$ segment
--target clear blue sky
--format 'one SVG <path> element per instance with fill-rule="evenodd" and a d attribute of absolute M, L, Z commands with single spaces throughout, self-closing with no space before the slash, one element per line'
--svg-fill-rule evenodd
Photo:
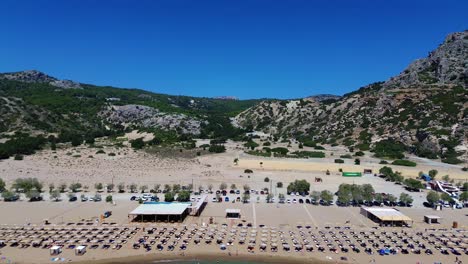
<path fill-rule="evenodd" d="M 295 98 L 322 93 L 343 94 L 372 82 L 383 80 L 399 73 L 414 59 L 424 57 L 442 41 L 448 33 L 468 29 L 468 1 L 401 1 L 375 0 L 361 1 L 351 0 L 295 1 L 252 0 L 210 1 L 156 0 L 152 1 L 38 0 L 31 1 L 3 0 L 0 4 L 0 72 L 36 69 L 57 77 L 95 84 L 131 88 L 140 88 L 156 92 L 200 96 L 234 95 L 243 98 Z"/>

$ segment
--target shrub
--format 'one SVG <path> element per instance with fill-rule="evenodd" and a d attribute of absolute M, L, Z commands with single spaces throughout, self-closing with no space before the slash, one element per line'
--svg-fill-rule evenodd
<path fill-rule="evenodd" d="M 414 162 L 407 160 L 396 160 L 392 162 L 392 165 L 404 166 L 415 167 L 417 164 Z"/>
<path fill-rule="evenodd" d="M 286 155 L 289 151 L 287 148 L 281 147 L 277 147 L 272 149 L 271 148 L 271 152 L 278 153 L 282 155 Z"/>
<path fill-rule="evenodd" d="M 375 152 L 375 156 L 377 157 L 384 158 L 396 159 L 400 159 L 404 158 L 404 154 L 402 153 L 406 150 L 405 149 L 404 145 L 399 142 L 393 140 L 387 139 L 388 140 L 383 140 L 376 143 L 375 146 L 373 150 Z"/>
<path fill-rule="evenodd" d="M 101 149 L 97 151 L 96 154 L 105 154 L 105 151 Z"/>
<path fill-rule="evenodd" d="M 325 153 L 324 152 L 314 151 L 298 151 L 290 153 L 298 157 L 309 158 L 323 158 L 325 157 Z"/>
<path fill-rule="evenodd" d="M 344 160 L 342 159 L 336 159 L 335 158 L 334 163 L 344 163 Z"/>
<path fill-rule="evenodd" d="M 382 160 L 378 163 L 381 164 L 387 164 L 389 163 L 385 160 Z"/>
<path fill-rule="evenodd" d="M 130 141 L 131 145 L 132 148 L 137 149 L 142 149 L 145 145 L 145 141 L 144 143 L 143 138 L 138 138 L 134 140 L 132 140 Z"/>
<path fill-rule="evenodd" d="M 254 172 L 252 171 L 254 170 L 249 169 L 245 169 L 244 172 L 245 173 L 249 174 Z"/>
<path fill-rule="evenodd" d="M 364 152 L 360 151 L 359 151 L 354 154 L 357 156 L 363 156 L 366 154 Z"/>
<path fill-rule="evenodd" d="M 178 193 L 177 197 L 177 201 L 182 202 L 186 202 L 190 201 L 190 192 L 188 191 L 180 191 L 182 192 Z"/>
<path fill-rule="evenodd" d="M 346 155 L 341 155 L 340 158 L 345 159 L 350 159 L 353 157 L 349 154 L 344 154 Z"/>
<path fill-rule="evenodd" d="M 269 182 L 271 180 L 267 177 L 265 177 L 264 180 L 264 182 Z"/>
<path fill-rule="evenodd" d="M 112 156 L 112 157 L 117 155 L 114 153 L 109 153 L 108 156 Z"/>
<path fill-rule="evenodd" d="M 111 195 L 107 195 L 106 198 L 106 202 L 111 203 L 113 202 L 113 196 Z"/>
<path fill-rule="evenodd" d="M 463 162 L 463 161 L 459 159 L 456 157 L 448 157 L 443 159 L 442 158 L 442 162 L 449 164 L 459 164 Z"/>
<path fill-rule="evenodd" d="M 281 182 L 277 182 L 277 188 L 283 188 L 283 183 Z"/>
<path fill-rule="evenodd" d="M 21 154 L 17 154 L 14 156 L 14 160 L 23 160 L 24 156 Z"/>
<path fill-rule="evenodd" d="M 226 151 L 226 149 L 224 145 L 210 145 L 209 150 L 209 152 L 216 153 L 222 153 Z"/>

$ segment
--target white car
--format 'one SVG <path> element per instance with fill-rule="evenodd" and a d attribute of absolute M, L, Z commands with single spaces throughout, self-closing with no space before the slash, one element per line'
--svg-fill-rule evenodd
<path fill-rule="evenodd" d="M 212 200 L 212 202 L 218 202 L 217 198 L 215 197 L 213 197 Z"/>
<path fill-rule="evenodd" d="M 193 197 L 189 200 L 191 200 L 191 202 L 195 202 L 197 200 Z"/>
<path fill-rule="evenodd" d="M 297 200 L 295 199 L 292 200 L 293 203 L 297 203 Z"/>
<path fill-rule="evenodd" d="M 295 196 L 295 193 L 293 192 L 292 191 L 290 195 L 292 196 Z"/>
<path fill-rule="evenodd" d="M 292 202 L 290 201 L 292 200 L 288 199 L 285 201 L 289 204 Z"/>

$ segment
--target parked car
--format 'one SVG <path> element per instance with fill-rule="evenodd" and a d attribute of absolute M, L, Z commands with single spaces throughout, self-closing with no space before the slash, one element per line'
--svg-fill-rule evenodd
<path fill-rule="evenodd" d="M 225 202 L 229 202 L 229 197 L 226 196 L 224 200 Z"/>
<path fill-rule="evenodd" d="M 75 196 L 71 196 L 69 199 L 70 202 L 73 202 L 78 200 L 79 199 Z"/>
<path fill-rule="evenodd" d="M 88 201 L 88 198 L 86 196 L 82 196 L 81 199 L 82 202 L 84 202 Z"/>
<path fill-rule="evenodd" d="M 138 200 L 136 196 L 133 196 L 129 199 L 132 201 Z"/>
<path fill-rule="evenodd" d="M 218 202 L 218 199 L 215 197 L 213 197 L 212 200 L 212 202 Z"/>

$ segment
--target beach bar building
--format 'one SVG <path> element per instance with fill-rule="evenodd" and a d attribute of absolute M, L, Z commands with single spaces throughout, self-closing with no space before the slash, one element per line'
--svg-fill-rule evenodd
<path fill-rule="evenodd" d="M 226 209 L 226 218 L 240 218 L 241 216 L 241 210 L 239 209 Z"/>
<path fill-rule="evenodd" d="M 153 203 L 145 203 L 140 205 L 135 209 L 128 215 L 130 221 L 152 222 L 156 222 L 160 221 L 165 222 L 182 222 L 189 213 L 189 208 L 191 205 L 191 203 L 174 203 L 158 202 Z"/>
<path fill-rule="evenodd" d="M 411 223 L 412 225 L 413 220 L 399 211 L 395 209 L 391 208 L 379 208 L 361 207 L 360 213 L 375 222 L 381 225 L 386 226 L 402 226 L 407 225 Z"/>

